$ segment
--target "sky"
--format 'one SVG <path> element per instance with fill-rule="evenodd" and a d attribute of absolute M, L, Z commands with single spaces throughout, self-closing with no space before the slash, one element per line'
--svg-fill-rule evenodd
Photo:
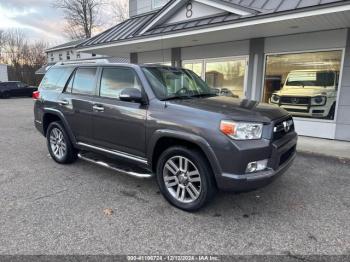
<path fill-rule="evenodd" d="M 64 32 L 63 12 L 60 10 L 52 7 L 52 0 L 0 0 L 0 30 L 3 29 L 18 28 L 22 29 L 30 41 L 34 41 L 41 40 L 49 43 L 50 46 L 54 46 L 69 41 Z M 105 29 L 111 26 L 106 24 Z"/>

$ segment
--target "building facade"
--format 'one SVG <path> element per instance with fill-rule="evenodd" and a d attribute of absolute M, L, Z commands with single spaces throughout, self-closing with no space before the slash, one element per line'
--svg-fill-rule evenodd
<path fill-rule="evenodd" d="M 169 0 L 129 0 L 129 16 L 132 17 L 154 11 L 159 9 L 163 7 Z"/>
<path fill-rule="evenodd" d="M 79 40 L 68 42 L 64 44 L 58 46 L 52 47 L 46 50 L 48 64 L 51 64 L 59 62 L 63 62 L 81 60 L 99 58 L 103 57 L 103 56 L 92 53 L 86 53 L 78 51 L 77 48 L 81 43 L 85 41 L 84 38 L 83 40 Z"/>
<path fill-rule="evenodd" d="M 158 63 L 189 68 L 203 78 L 218 94 L 261 101 L 285 108 L 294 116 L 296 128 L 300 135 L 350 141 L 350 1 L 332 0 L 297 0 L 177 0 L 165 1 L 155 10 L 142 8 L 142 4 L 150 6 L 150 0 L 130 0 L 130 6 L 132 10 L 130 19 L 82 43 L 78 49 L 82 52 L 86 52 L 117 56 L 129 57 L 132 63 Z"/>

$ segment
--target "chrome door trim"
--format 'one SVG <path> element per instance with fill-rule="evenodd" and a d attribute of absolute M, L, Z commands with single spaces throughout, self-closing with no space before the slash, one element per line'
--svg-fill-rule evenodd
<path fill-rule="evenodd" d="M 147 159 L 130 154 L 123 152 L 115 150 L 111 150 L 100 147 L 95 146 L 81 142 L 76 143 L 80 146 L 81 146 L 97 150 L 103 152 L 113 155 L 125 158 L 142 163 L 147 165 L 148 163 Z"/>

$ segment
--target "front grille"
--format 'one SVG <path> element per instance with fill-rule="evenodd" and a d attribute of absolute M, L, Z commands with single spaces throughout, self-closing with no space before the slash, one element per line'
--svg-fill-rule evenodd
<path fill-rule="evenodd" d="M 292 155 L 293 155 L 296 150 L 296 146 L 293 147 L 283 154 L 281 155 L 280 159 L 279 166 L 283 165 L 285 162 L 289 160 Z"/>
<path fill-rule="evenodd" d="M 286 135 L 287 134 L 294 131 L 294 123 L 292 117 L 289 117 L 277 122 L 274 127 L 273 132 L 274 132 L 273 137 L 273 141 L 280 139 Z M 289 128 L 286 128 L 286 124 L 290 125 L 289 126 Z"/>
<path fill-rule="evenodd" d="M 297 105 L 309 105 L 310 103 L 310 98 L 308 97 L 296 97 L 282 96 L 280 99 L 280 104 Z"/>
<path fill-rule="evenodd" d="M 290 108 L 283 108 L 289 112 L 304 113 L 309 113 L 309 109 L 304 109 Z"/>

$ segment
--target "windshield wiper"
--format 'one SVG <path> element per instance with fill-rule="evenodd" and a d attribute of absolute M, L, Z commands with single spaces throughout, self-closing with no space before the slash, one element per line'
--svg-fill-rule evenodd
<path fill-rule="evenodd" d="M 197 94 L 190 96 L 193 97 L 204 97 L 202 98 L 206 97 L 210 97 L 217 96 L 217 94 L 207 93 L 203 93 L 205 94 Z"/>
<path fill-rule="evenodd" d="M 166 101 L 178 99 L 189 99 L 192 97 L 190 96 L 170 96 L 172 97 L 167 97 L 163 99 L 160 100 L 162 101 Z"/>

